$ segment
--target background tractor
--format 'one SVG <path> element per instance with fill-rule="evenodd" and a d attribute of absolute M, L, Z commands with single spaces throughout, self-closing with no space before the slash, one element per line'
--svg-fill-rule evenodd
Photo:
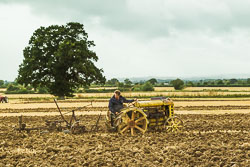
<path fill-rule="evenodd" d="M 1 96 L 0 94 L 0 103 L 5 103 L 3 102 L 8 103 L 8 97 L 6 96 Z"/>
<path fill-rule="evenodd" d="M 114 120 L 114 126 L 117 131 L 121 134 L 126 134 L 124 133 L 130 132 L 132 136 L 137 133 L 145 133 L 149 129 L 163 131 L 172 132 L 176 132 L 180 131 L 183 126 L 183 122 L 181 119 L 174 115 L 174 103 L 170 98 L 158 97 L 157 98 L 153 98 L 149 101 L 139 101 L 132 103 L 132 105 L 123 108 L 119 114 L 118 114 Z M 106 117 L 106 124 L 108 129 L 111 129 L 111 113 L 112 112 L 108 111 Z"/>

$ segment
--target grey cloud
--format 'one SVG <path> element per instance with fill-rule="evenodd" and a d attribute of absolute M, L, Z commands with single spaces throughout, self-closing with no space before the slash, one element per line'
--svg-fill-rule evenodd
<path fill-rule="evenodd" d="M 48 15 L 48 17 L 56 17 L 56 19 L 69 20 L 85 22 L 98 18 L 98 26 L 102 26 L 115 31 L 121 31 L 132 34 L 139 34 L 142 36 L 156 37 L 163 36 L 167 36 L 171 34 L 171 30 L 193 32 L 193 31 L 200 32 L 210 32 L 214 33 L 229 32 L 236 28 L 247 29 L 250 27 L 250 23 L 248 19 L 250 16 L 250 2 L 245 0 L 233 1 L 235 0 L 226 0 L 222 1 L 212 0 L 207 1 L 195 0 L 185 1 L 187 0 L 178 0 L 174 1 L 170 0 L 151 0 L 153 1 L 137 0 L 107 0 L 103 1 L 95 0 L 52 0 L 54 1 L 48 0 L 6 0 L 0 2 L 5 3 L 24 3 L 30 5 L 34 13 L 38 15 Z"/>
<path fill-rule="evenodd" d="M 98 65 L 103 68 L 107 77 L 118 77 L 122 76 L 126 77 L 148 75 L 156 76 L 160 75 L 164 76 L 209 75 L 217 74 L 218 72 L 225 73 L 250 73 L 249 69 L 250 55 L 249 43 L 250 27 L 250 1 L 248 0 L 149 0 L 55 0 L 51 1 L 47 0 L 0 0 L 0 5 L 5 4 L 16 6 L 17 8 L 25 6 L 27 10 L 27 17 L 32 19 L 28 21 L 26 18 L 17 17 L 18 11 L 9 12 L 12 17 L 5 16 L 6 20 L 14 19 L 13 22 L 7 22 L 6 31 L 10 27 L 14 27 L 16 33 L 23 35 L 15 37 L 18 53 L 10 53 L 7 46 L 0 50 L 2 55 L 20 55 L 25 43 L 36 28 L 53 24 L 63 24 L 70 21 L 78 21 L 84 24 L 87 31 L 96 44 L 95 49 L 100 58 Z M 114 71 L 113 64 L 120 64 L 119 68 L 127 70 L 121 71 Z M 13 65 L 8 65 L 10 70 L 14 71 Z M 2 37 L 2 43 L 7 42 Z M 16 64 L 21 64 L 15 58 Z M 24 21 L 24 24 L 16 26 Z M 13 61 L 8 57 L 9 62 Z M 15 20 L 15 17 L 21 21 Z M 7 37 L 5 38 L 11 40 L 11 38 Z M 11 34 L 11 30 L 7 33 Z"/>

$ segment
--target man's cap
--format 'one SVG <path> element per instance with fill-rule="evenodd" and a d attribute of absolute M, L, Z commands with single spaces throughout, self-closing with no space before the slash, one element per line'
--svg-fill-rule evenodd
<path fill-rule="evenodd" d="M 120 90 L 115 90 L 114 92 L 115 94 L 120 95 L 121 94 Z"/>

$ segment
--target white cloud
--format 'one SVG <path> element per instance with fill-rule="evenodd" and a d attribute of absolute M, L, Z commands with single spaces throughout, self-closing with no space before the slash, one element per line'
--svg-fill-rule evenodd
<path fill-rule="evenodd" d="M 14 80 L 17 76 L 17 72 L 20 64 L 21 64 L 23 57 L 23 50 L 28 44 L 29 39 L 34 31 L 41 26 L 47 26 L 56 22 L 52 21 L 48 18 L 44 17 L 36 17 L 32 16 L 29 6 L 25 5 L 14 5 L 16 4 L 9 5 L 5 5 L 1 4 L 0 7 L 0 45 L 0 60 L 1 58 L 0 65 L 1 69 L 5 69 L 0 71 L 0 79 L 9 80 Z"/>

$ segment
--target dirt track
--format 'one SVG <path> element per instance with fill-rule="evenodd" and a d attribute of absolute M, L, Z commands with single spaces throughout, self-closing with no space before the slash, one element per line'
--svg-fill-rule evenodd
<path fill-rule="evenodd" d="M 110 166 L 245 166 L 249 165 L 250 155 L 250 114 L 235 114 L 227 115 L 179 115 L 185 123 L 185 127 L 182 133 L 148 132 L 142 136 L 131 137 L 129 136 L 121 136 L 115 133 L 109 133 L 105 130 L 104 119 L 101 120 L 101 131 L 93 133 L 88 133 L 77 135 L 66 134 L 62 132 L 46 133 L 39 134 L 38 132 L 34 131 L 30 133 L 19 133 L 12 130 L 12 126 L 16 126 L 17 117 L 0 117 L 1 124 L 0 125 L 0 166 L 36 166 Z M 45 117 L 24 117 L 24 121 L 29 125 L 38 126 L 43 125 L 45 119 L 55 118 L 47 116 Z M 80 116 L 80 118 L 88 128 L 95 122 L 98 116 Z"/>

